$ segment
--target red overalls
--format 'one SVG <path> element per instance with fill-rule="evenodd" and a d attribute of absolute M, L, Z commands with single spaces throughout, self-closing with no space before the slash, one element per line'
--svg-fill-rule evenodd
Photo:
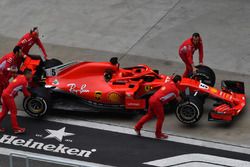
<path fill-rule="evenodd" d="M 200 37 L 200 41 L 197 47 L 195 47 L 192 41 L 192 37 L 183 42 L 184 43 L 180 46 L 179 51 L 179 55 L 182 60 L 185 64 L 186 65 L 186 69 L 183 75 L 183 77 L 189 77 L 190 74 L 192 74 L 193 70 L 192 66 L 193 62 L 193 55 L 196 50 L 199 49 L 199 62 L 202 63 L 203 63 L 203 46 L 201 38 Z"/>
<path fill-rule="evenodd" d="M 138 122 L 135 127 L 136 130 L 141 130 L 141 129 L 146 122 L 152 119 L 154 115 L 157 117 L 156 130 L 155 134 L 157 135 L 155 136 L 160 136 L 162 133 L 162 127 L 164 120 L 165 115 L 164 112 L 164 106 L 165 104 L 179 96 L 179 91 L 174 82 L 172 81 L 168 81 L 154 94 L 150 97 L 149 102 L 149 106 L 147 114 L 142 117 Z"/>
<path fill-rule="evenodd" d="M 4 56 L 0 59 L 0 98 L 2 95 L 2 93 L 4 89 L 8 86 L 10 78 L 12 77 L 13 72 L 9 71 L 9 67 L 10 68 L 14 66 L 18 68 L 17 65 L 17 58 L 14 54 L 13 52 L 10 53 Z"/>
<path fill-rule="evenodd" d="M 34 36 L 30 33 L 25 34 L 22 38 L 21 38 L 17 44 L 18 47 L 19 45 L 22 49 L 22 52 L 26 55 L 28 55 L 29 51 L 34 44 L 37 44 L 40 48 L 42 51 L 44 55 L 44 58 L 47 59 L 47 54 L 44 47 L 39 38 L 33 37 Z"/>
<path fill-rule="evenodd" d="M 13 80 L 3 92 L 2 97 L 3 102 L 2 107 L 2 111 L 0 114 L 0 123 L 1 123 L 3 119 L 4 119 L 8 112 L 9 110 L 11 114 L 11 119 L 12 127 L 14 130 L 19 129 L 19 126 L 17 122 L 17 118 L 16 116 L 17 112 L 16 105 L 14 99 L 18 94 L 18 91 L 22 90 L 25 97 L 26 96 L 30 96 L 30 94 L 27 89 L 28 83 L 28 82 L 25 76 L 23 75 L 19 75 Z"/>

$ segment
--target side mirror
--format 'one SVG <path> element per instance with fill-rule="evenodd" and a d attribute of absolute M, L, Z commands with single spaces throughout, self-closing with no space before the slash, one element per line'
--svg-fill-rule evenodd
<path fill-rule="evenodd" d="M 117 57 L 113 57 L 110 59 L 110 63 L 113 65 L 117 65 L 118 63 L 118 58 Z"/>
<path fill-rule="evenodd" d="M 159 70 L 154 69 L 153 71 L 157 74 L 159 75 Z"/>

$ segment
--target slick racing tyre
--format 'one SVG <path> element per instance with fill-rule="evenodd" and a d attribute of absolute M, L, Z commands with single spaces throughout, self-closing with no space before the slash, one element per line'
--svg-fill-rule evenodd
<path fill-rule="evenodd" d="M 187 96 L 186 100 L 178 104 L 176 111 L 176 115 L 179 121 L 185 124 L 189 124 L 190 125 L 194 124 L 198 121 L 199 121 L 202 116 L 203 112 L 203 103 L 204 102 L 200 101 L 199 97 L 193 96 Z"/>
<path fill-rule="evenodd" d="M 24 99 L 23 106 L 26 113 L 32 117 L 37 118 L 41 118 L 46 115 L 48 109 L 48 105 L 46 101 L 42 98 L 38 97 L 28 97 Z"/>
<path fill-rule="evenodd" d="M 196 73 L 194 73 L 191 77 L 192 79 L 199 80 L 203 83 L 205 84 L 213 87 L 214 86 L 216 81 L 216 77 L 214 71 L 210 68 L 207 66 L 201 65 L 196 66 L 197 70 L 198 69 Z"/>
<path fill-rule="evenodd" d="M 178 104 L 177 100 L 173 100 L 168 103 L 169 104 L 164 105 L 164 112 L 167 113 L 174 113 L 172 112 L 176 111 Z"/>
<path fill-rule="evenodd" d="M 38 88 L 35 88 L 31 90 L 32 94 L 36 94 L 34 95 L 36 96 L 26 97 L 23 102 L 23 107 L 26 113 L 32 117 L 37 118 L 41 118 L 45 116 L 48 112 L 50 107 L 50 96 L 48 90 L 42 87 Z"/>
<path fill-rule="evenodd" d="M 64 64 L 59 60 L 57 59 L 50 59 L 46 61 L 45 64 L 45 69 L 51 68 L 57 66 Z"/>

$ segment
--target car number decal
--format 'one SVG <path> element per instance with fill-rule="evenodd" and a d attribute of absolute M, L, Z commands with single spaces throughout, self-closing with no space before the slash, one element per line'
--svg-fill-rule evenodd
<path fill-rule="evenodd" d="M 199 88 L 207 90 L 209 89 L 209 86 L 203 83 L 200 83 L 199 86 Z"/>

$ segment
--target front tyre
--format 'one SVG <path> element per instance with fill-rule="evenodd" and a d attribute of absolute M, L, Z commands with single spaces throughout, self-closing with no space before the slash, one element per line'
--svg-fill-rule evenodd
<path fill-rule="evenodd" d="M 26 113 L 32 117 L 37 118 L 41 118 L 45 116 L 47 114 L 49 105 L 46 101 L 46 100 L 41 97 L 26 97 L 23 102 L 23 107 Z"/>
<path fill-rule="evenodd" d="M 203 102 L 198 98 L 200 97 L 192 96 L 188 96 L 186 101 L 184 101 L 179 104 L 178 105 L 176 111 L 176 115 L 179 121 L 185 124 L 191 125 L 197 123 L 195 122 L 199 121 L 202 116 L 203 112 Z"/>
<path fill-rule="evenodd" d="M 214 86 L 216 81 L 216 77 L 214 71 L 210 68 L 207 66 L 203 65 L 199 65 L 195 67 L 198 69 L 196 73 L 192 74 L 191 78 L 196 80 L 200 81 L 205 84 L 213 87 Z"/>

